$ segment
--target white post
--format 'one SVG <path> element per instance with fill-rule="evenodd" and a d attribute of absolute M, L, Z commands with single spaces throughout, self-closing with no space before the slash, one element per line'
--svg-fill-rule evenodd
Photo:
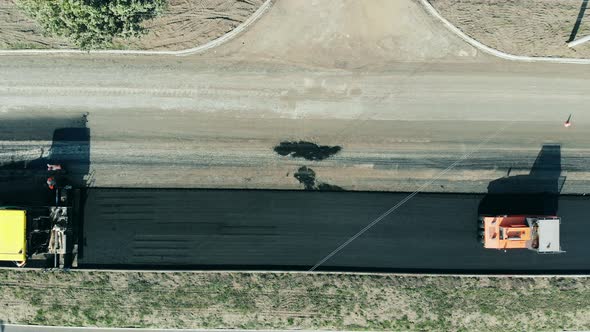
<path fill-rule="evenodd" d="M 590 41 L 590 35 L 587 36 L 582 38 L 580 38 L 578 39 L 568 43 L 568 46 L 571 48 L 586 42 Z"/>

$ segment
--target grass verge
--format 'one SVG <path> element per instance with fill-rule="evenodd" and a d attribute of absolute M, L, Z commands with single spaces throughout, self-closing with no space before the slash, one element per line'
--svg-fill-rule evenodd
<path fill-rule="evenodd" d="M 590 278 L 567 278 L 423 277 L 407 276 L 267 273 L 204 273 L 88 272 L 84 271 L 58 272 L 1 270 L 0 278 L 0 321 L 10 323 L 77 326 L 186 328 L 217 328 L 334 329 L 481 331 L 488 330 L 518 331 L 529 330 L 581 330 L 590 328 Z"/>

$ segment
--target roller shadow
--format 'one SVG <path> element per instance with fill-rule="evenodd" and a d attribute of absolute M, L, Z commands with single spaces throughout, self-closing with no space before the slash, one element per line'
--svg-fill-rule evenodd
<path fill-rule="evenodd" d="M 561 146 L 556 144 L 545 144 L 541 149 L 528 175 L 507 176 L 490 182 L 488 186 L 488 192 L 480 202 L 478 210 L 478 215 L 504 215 L 509 214 L 548 215 L 557 215 L 559 195 L 565 181 L 565 176 L 562 176 L 561 159 Z"/>

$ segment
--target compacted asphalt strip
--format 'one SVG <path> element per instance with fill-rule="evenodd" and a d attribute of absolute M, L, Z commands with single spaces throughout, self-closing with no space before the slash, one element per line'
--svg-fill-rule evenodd
<path fill-rule="evenodd" d="M 220 269 L 272 269 L 306 270 L 408 194 L 402 193 L 336 192 L 229 190 L 176 190 L 108 189 L 88 189 L 84 211 L 83 250 L 79 263 L 81 267 Z M 590 227 L 585 214 L 590 203 L 588 196 L 571 196 L 523 195 L 510 197 L 456 194 L 419 194 L 321 266 L 318 270 L 369 271 L 403 271 L 455 273 L 581 273 L 590 271 L 590 248 L 586 245 Z M 496 212 L 505 208 L 509 213 L 550 213 L 545 209 L 555 209 L 562 219 L 561 234 L 562 254 L 542 255 L 528 250 L 507 252 L 483 249 L 477 238 L 477 216 L 485 209 Z"/>

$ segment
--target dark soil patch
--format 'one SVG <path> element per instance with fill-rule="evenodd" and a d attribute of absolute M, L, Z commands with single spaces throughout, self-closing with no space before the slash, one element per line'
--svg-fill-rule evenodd
<path fill-rule="evenodd" d="M 303 158 L 307 160 L 324 160 L 337 153 L 341 150 L 341 146 L 320 146 L 314 143 L 310 142 L 303 141 L 295 142 L 296 141 L 290 142 L 285 141 L 280 143 L 279 145 L 275 146 L 274 151 L 280 155 L 283 156 L 291 155 L 291 157 L 296 158 Z"/>

